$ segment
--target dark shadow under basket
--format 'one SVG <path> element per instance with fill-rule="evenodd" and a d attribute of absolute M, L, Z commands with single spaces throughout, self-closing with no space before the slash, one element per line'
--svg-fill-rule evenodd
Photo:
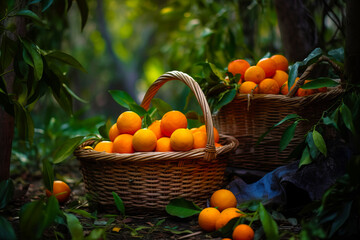
<path fill-rule="evenodd" d="M 251 96 L 248 94 L 238 94 L 232 102 L 220 109 L 218 113 L 213 116 L 215 125 L 221 133 L 233 136 L 239 141 L 239 146 L 229 159 L 228 166 L 239 168 L 269 172 L 280 166 L 287 164 L 289 155 L 295 148 L 300 143 L 304 140 L 304 136 L 319 119 L 322 115 L 323 111 L 328 109 L 335 102 L 337 98 L 343 91 L 341 88 L 334 88 L 329 91 L 302 97 L 290 97 L 282 95 L 268 94 L 255 94 Z M 267 135 L 261 143 L 257 145 L 258 138 L 282 119 L 289 114 L 297 114 L 310 121 L 301 121 L 298 125 L 295 132 L 294 137 L 286 149 L 281 152 L 279 150 L 279 144 L 282 135 L 289 123 L 285 123 L 274 129 Z"/>
<path fill-rule="evenodd" d="M 205 148 L 191 150 L 184 152 L 137 152 L 129 154 L 99 152 L 83 148 L 94 143 L 90 141 L 84 143 L 75 150 L 74 154 L 80 162 L 82 172 L 86 190 L 92 196 L 92 201 L 103 206 L 109 206 L 115 208 L 112 192 L 117 193 L 123 201 L 126 211 L 135 212 L 140 209 L 159 211 L 164 209 L 171 199 L 181 197 L 194 202 L 200 206 L 205 208 L 206 201 L 212 193 L 223 185 L 224 177 L 228 154 L 237 148 L 238 142 L 233 136 L 220 135 L 220 143 L 224 146 L 215 148 L 212 116 L 206 99 L 199 85 L 187 74 L 176 71 L 172 71 L 160 76 L 150 87 L 145 95 L 141 106 L 148 110 L 152 98 L 163 84 L 172 80 L 178 80 L 186 84 L 193 92 L 200 105 L 204 115 L 207 137 L 207 143 Z"/>

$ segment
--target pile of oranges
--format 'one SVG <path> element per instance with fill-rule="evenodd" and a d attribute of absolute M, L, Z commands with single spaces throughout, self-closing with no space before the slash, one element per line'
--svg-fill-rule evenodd
<path fill-rule="evenodd" d="M 245 217 L 245 214 L 237 208 L 237 201 L 235 195 L 230 191 L 226 189 L 220 189 L 213 193 L 210 199 L 210 207 L 203 209 L 200 213 L 198 217 L 198 222 L 200 227 L 205 231 L 210 232 L 218 230 L 226 225 L 231 219 L 239 217 Z M 234 228 L 232 235 L 232 240 L 250 240 L 254 238 L 254 231 L 249 225 L 245 224 L 240 224 Z"/>
<path fill-rule="evenodd" d="M 164 114 L 161 120 L 156 120 L 147 128 L 142 128 L 142 119 L 138 114 L 132 111 L 127 111 L 120 114 L 115 124 L 113 124 L 109 131 L 109 137 L 110 141 L 101 141 L 95 146 L 94 150 L 102 152 L 103 151 L 110 153 L 123 153 L 146 152 L 150 152 L 154 151 L 159 152 L 182 151 L 187 151 L 198 148 L 205 148 L 207 141 L 206 127 L 203 125 L 197 128 L 187 129 L 188 121 L 185 115 L 179 111 L 173 110 Z M 214 139 L 216 147 L 221 147 L 219 140 L 219 134 L 216 128 L 214 126 Z"/>
<path fill-rule="evenodd" d="M 255 94 L 279 94 L 288 95 L 288 66 L 289 66 L 287 58 L 282 55 L 278 54 L 270 57 L 261 59 L 257 62 L 255 66 L 251 66 L 246 60 L 242 59 L 238 59 L 233 61 L 228 64 L 228 70 L 234 77 L 237 73 L 241 75 L 239 82 L 240 86 L 239 89 L 239 93 L 244 94 L 254 93 Z M 318 89 L 301 89 L 300 87 L 296 93 L 296 96 L 305 96 L 313 94 L 319 92 L 323 92 L 328 91 L 326 87 Z M 296 78 L 294 85 L 299 78 Z M 305 83 L 309 82 L 311 80 L 307 80 Z"/>

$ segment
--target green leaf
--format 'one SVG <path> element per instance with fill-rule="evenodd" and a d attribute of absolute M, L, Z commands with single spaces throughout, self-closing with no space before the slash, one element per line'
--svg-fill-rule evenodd
<path fill-rule="evenodd" d="M 21 208 L 20 215 L 20 227 L 21 237 L 24 239 L 40 239 L 44 229 L 45 207 L 45 206 L 41 200 L 36 200 L 25 205 Z"/>
<path fill-rule="evenodd" d="M 322 48 L 315 48 L 301 63 L 302 65 L 306 65 L 310 62 L 312 62 L 319 57 L 320 57 L 320 55 L 324 52 L 320 49 Z"/>
<path fill-rule="evenodd" d="M 190 201 L 186 200 L 182 198 L 178 198 L 176 199 L 172 199 L 166 207 L 166 211 L 169 215 L 176 216 L 181 218 L 185 218 L 198 214 L 202 211 L 202 209 L 194 203 Z"/>
<path fill-rule="evenodd" d="M 82 136 L 78 136 L 66 140 L 54 153 L 53 162 L 55 164 L 57 164 L 63 161 L 72 154 L 74 150 L 78 147 L 84 137 Z"/>
<path fill-rule="evenodd" d="M 224 78 L 224 73 L 218 68 L 213 64 L 211 63 L 209 63 L 209 65 L 212 71 L 220 80 L 224 80 L 225 76 Z"/>
<path fill-rule="evenodd" d="M 184 233 L 192 234 L 193 232 L 189 230 L 181 230 L 173 229 L 165 227 L 165 228 L 162 229 L 162 230 L 170 232 L 174 234 L 186 234 Z"/>
<path fill-rule="evenodd" d="M 241 219 L 241 217 L 237 217 L 233 218 L 229 221 L 228 221 L 226 225 L 216 231 L 211 234 L 213 238 L 214 237 L 227 237 L 231 238 L 232 236 L 233 231 L 236 226 L 240 224 L 239 223 Z"/>
<path fill-rule="evenodd" d="M 327 149 L 326 144 L 322 136 L 319 132 L 314 129 L 312 134 L 314 143 L 318 150 L 325 156 L 327 156 Z"/>
<path fill-rule="evenodd" d="M 64 82 L 62 85 L 67 92 L 74 98 L 79 101 L 83 103 L 87 103 L 89 102 L 85 100 L 76 95 Z"/>
<path fill-rule="evenodd" d="M 306 142 L 308 149 L 309 147 L 309 152 L 311 159 L 315 159 L 319 156 L 320 152 L 316 146 L 314 141 L 313 134 L 312 132 L 308 132 L 306 136 L 305 142 Z"/>
<path fill-rule="evenodd" d="M 279 151 L 283 151 L 288 145 L 291 141 L 294 135 L 296 128 L 296 127 L 299 122 L 297 121 L 294 122 L 294 123 L 287 127 L 282 136 L 280 140 L 279 147 Z"/>
<path fill-rule="evenodd" d="M 61 85 L 59 94 L 58 96 L 52 87 L 53 93 L 53 95 L 60 106 L 68 115 L 72 116 L 73 114 L 72 103 L 72 99 L 71 95 L 67 92 L 63 86 L 62 87 Z"/>
<path fill-rule="evenodd" d="M 0 184 L 0 209 L 1 209 L 5 208 L 8 203 L 12 200 L 14 191 L 14 186 L 13 182 L 9 177 L 9 179 L 1 181 Z"/>
<path fill-rule="evenodd" d="M 110 90 L 108 91 L 114 100 L 120 105 L 127 109 L 130 109 L 130 105 L 132 104 L 136 104 L 135 100 L 130 96 L 127 92 L 119 90 Z"/>
<path fill-rule="evenodd" d="M 231 102 L 232 102 L 235 97 L 237 92 L 236 89 L 232 89 L 228 91 L 227 91 L 218 103 L 217 103 L 213 109 L 213 112 L 217 112 L 219 110 L 224 106 Z"/>
<path fill-rule="evenodd" d="M 64 213 L 66 220 L 67 226 L 69 230 L 73 240 L 79 240 L 83 239 L 84 234 L 83 233 L 83 228 L 80 222 L 76 216 L 72 214 L 66 213 Z"/>
<path fill-rule="evenodd" d="M 307 147 L 305 147 L 302 154 L 299 164 L 299 168 L 304 165 L 310 164 L 312 161 L 310 157 L 310 155 L 309 148 Z"/>
<path fill-rule="evenodd" d="M 16 235 L 12 226 L 3 216 L 0 216 L 0 239 L 13 240 L 17 240 Z"/>
<path fill-rule="evenodd" d="M 317 89 L 323 87 L 334 87 L 339 85 L 339 83 L 335 81 L 330 78 L 328 78 L 322 77 L 324 78 L 319 78 L 307 83 L 300 87 L 303 89 Z"/>
<path fill-rule="evenodd" d="M 43 158 L 42 162 L 43 164 L 42 174 L 45 188 L 49 190 L 51 192 L 53 191 L 54 173 L 53 168 L 51 164 L 47 158 Z"/>
<path fill-rule="evenodd" d="M 125 215 L 125 207 L 122 200 L 118 195 L 116 192 L 112 192 L 112 193 L 114 200 L 115 204 L 117 208 L 124 217 Z"/>
<path fill-rule="evenodd" d="M 14 103 L 15 111 L 15 121 L 18 132 L 19 135 L 21 139 L 25 141 L 29 141 L 30 144 L 32 144 L 34 133 L 34 124 L 30 114 L 27 109 L 24 108 L 19 102 L 15 101 Z"/>
<path fill-rule="evenodd" d="M 161 99 L 157 98 L 153 98 L 151 101 L 152 106 L 154 106 L 157 110 L 160 115 L 161 116 L 162 116 L 166 113 L 173 110 L 173 108 L 167 103 Z"/>
<path fill-rule="evenodd" d="M 46 0 L 46 2 L 43 7 L 41 11 L 44 12 L 53 4 L 54 0 Z"/>
<path fill-rule="evenodd" d="M 43 230 L 47 229 L 48 227 L 54 223 L 56 217 L 60 214 L 60 210 L 59 203 L 55 196 L 53 195 L 51 195 L 48 199 L 47 204 L 45 210 L 46 213 L 43 219 Z"/>
<path fill-rule="evenodd" d="M 344 52 L 344 48 L 342 47 L 339 48 L 330 50 L 328 53 L 329 57 L 330 57 L 335 60 L 339 62 L 344 62 L 344 56 L 345 56 Z"/>
<path fill-rule="evenodd" d="M 69 212 L 74 213 L 78 215 L 80 215 L 84 217 L 92 219 L 96 219 L 97 218 L 90 213 L 84 210 L 80 209 L 68 209 L 65 211 Z"/>
<path fill-rule="evenodd" d="M 104 228 L 97 228 L 93 229 L 90 233 L 85 239 L 86 240 L 93 240 L 106 239 L 105 236 L 106 233 Z"/>
<path fill-rule="evenodd" d="M 40 18 L 37 14 L 30 10 L 26 9 L 21 9 L 23 10 L 20 10 L 13 15 L 10 16 L 23 16 L 35 21 L 38 23 L 43 24 Z"/>
<path fill-rule="evenodd" d="M 101 136 L 106 139 L 109 139 L 109 131 L 112 125 L 110 119 L 108 119 L 105 123 L 98 128 L 98 130 Z"/>
<path fill-rule="evenodd" d="M 353 122 L 353 120 L 351 111 L 348 106 L 344 103 L 343 103 L 340 108 L 340 113 L 343 121 L 345 125 L 352 133 L 352 134 L 356 135 L 356 131 Z"/>
<path fill-rule="evenodd" d="M 78 69 L 84 72 L 86 72 L 85 68 L 73 57 L 72 56 L 61 51 L 51 51 L 44 56 L 47 58 L 52 58 L 62 62 L 68 65 Z"/>
<path fill-rule="evenodd" d="M 83 30 L 86 24 L 88 17 L 89 10 L 88 8 L 87 1 L 85 0 L 78 0 L 76 1 L 80 12 L 81 18 L 81 29 Z"/>
<path fill-rule="evenodd" d="M 135 103 L 131 103 L 129 106 L 131 111 L 135 112 L 136 113 L 141 117 L 142 117 L 147 114 L 147 112 L 144 108 L 139 105 Z"/>
<path fill-rule="evenodd" d="M 43 74 L 43 70 L 44 68 L 43 64 L 43 60 L 41 56 L 38 52 L 37 49 L 38 47 L 34 44 L 24 39 L 22 39 L 22 42 L 27 51 L 30 55 L 32 59 L 34 71 L 34 76 L 36 80 L 40 80 Z"/>
<path fill-rule="evenodd" d="M 142 122 L 142 128 L 147 128 L 151 125 L 152 121 L 152 120 L 149 114 L 145 114 L 143 119 Z"/>
<path fill-rule="evenodd" d="M 280 238 L 279 236 L 278 227 L 276 223 L 271 216 L 266 210 L 264 206 L 260 203 L 259 204 L 259 214 L 262 225 L 267 239 L 275 240 Z"/>
<path fill-rule="evenodd" d="M 290 92 L 291 87 L 294 85 L 296 77 L 297 77 L 298 73 L 298 69 L 300 65 L 300 62 L 297 62 L 293 64 L 294 65 L 289 66 L 289 70 L 288 83 L 288 89 Z"/>

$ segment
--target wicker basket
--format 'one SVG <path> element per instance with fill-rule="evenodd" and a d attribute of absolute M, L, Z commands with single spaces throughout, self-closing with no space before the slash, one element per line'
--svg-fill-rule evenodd
<path fill-rule="evenodd" d="M 192 201 L 201 206 L 205 206 L 206 200 L 212 192 L 219 188 L 223 183 L 227 157 L 227 153 L 237 148 L 238 143 L 236 139 L 230 136 L 220 135 L 220 141 L 224 146 L 215 149 L 212 117 L 205 97 L 198 84 L 188 75 L 177 71 L 173 71 L 160 76 L 150 87 L 145 95 L 141 105 L 147 110 L 151 100 L 162 85 L 171 80 L 178 80 L 184 82 L 194 93 L 200 105 L 204 115 L 207 134 L 207 144 L 205 149 L 195 149 L 185 152 L 137 152 L 130 154 L 126 154 L 99 152 L 82 148 L 94 143 L 90 141 L 85 142 L 75 150 L 74 154 L 80 162 L 82 172 L 86 190 L 93 198 L 93 202 L 105 206 L 115 207 L 112 192 L 116 192 L 122 199 L 127 211 L 135 211 L 143 207 L 149 210 L 163 210 L 170 200 L 179 197 Z"/>
<path fill-rule="evenodd" d="M 297 89 L 303 84 L 305 80 L 318 63 L 325 60 L 333 64 L 327 57 L 321 57 L 319 61 L 309 66 L 299 80 L 296 85 L 288 95 L 262 94 L 238 94 L 232 102 L 220 109 L 218 113 L 213 116 L 215 125 L 221 133 L 233 136 L 239 141 L 239 146 L 229 159 L 228 164 L 231 167 L 269 172 L 278 167 L 287 164 L 289 155 L 299 143 L 303 141 L 305 135 L 310 129 L 320 118 L 324 110 L 326 110 L 335 102 L 337 98 L 344 90 L 340 87 L 332 88 L 327 91 L 303 97 L 294 97 Z M 260 144 L 257 144 L 258 139 L 275 124 L 289 114 L 297 114 L 310 121 L 302 121 L 298 124 L 294 137 L 285 150 L 279 153 L 279 145 L 282 134 L 286 128 L 291 123 L 286 123 L 281 125 L 267 135 Z"/>

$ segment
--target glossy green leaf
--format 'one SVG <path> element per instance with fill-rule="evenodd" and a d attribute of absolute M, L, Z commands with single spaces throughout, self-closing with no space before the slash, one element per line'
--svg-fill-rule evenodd
<path fill-rule="evenodd" d="M 194 203 L 190 201 L 186 200 L 182 198 L 178 198 L 176 199 L 172 199 L 166 207 L 166 212 L 170 215 L 175 216 L 181 218 L 186 218 L 200 213 L 202 209 Z"/>
<path fill-rule="evenodd" d="M 53 195 L 49 197 L 46 205 L 45 210 L 46 213 L 43 219 L 43 231 L 53 224 L 55 220 L 56 217 L 60 214 L 60 210 L 59 203 L 55 196 L 53 196 Z"/>
<path fill-rule="evenodd" d="M 318 155 L 319 157 L 320 152 L 316 146 L 314 140 L 313 136 L 313 132 L 308 132 L 306 136 L 306 137 L 305 141 L 309 150 L 310 158 L 313 159 L 317 159 Z"/>
<path fill-rule="evenodd" d="M 333 49 L 328 52 L 329 57 L 330 57 L 335 60 L 339 62 L 344 62 L 344 55 L 345 57 L 344 49 L 342 46 L 341 48 Z"/>
<path fill-rule="evenodd" d="M 68 65 L 78 69 L 84 72 L 86 72 L 85 68 L 81 65 L 81 63 L 77 61 L 74 57 L 70 55 L 60 51 L 51 51 L 44 56 L 47 58 L 52 58 L 62 62 Z"/>
<path fill-rule="evenodd" d="M 266 237 L 266 239 L 276 240 L 280 238 L 277 224 L 273 219 L 270 214 L 266 211 L 265 207 L 260 203 L 259 204 L 259 212 L 260 220 L 262 224 Z"/>
<path fill-rule="evenodd" d="M 55 98 L 57 102 L 60 106 L 68 115 L 72 116 L 73 114 L 73 110 L 72 105 L 73 107 L 72 100 L 72 96 L 67 92 L 63 86 L 61 86 L 59 95 L 55 94 L 57 93 L 53 91 L 54 94 L 53 95 Z"/>
<path fill-rule="evenodd" d="M 213 64 L 211 63 L 209 63 L 209 65 L 212 71 L 220 80 L 224 80 L 225 77 L 223 72 Z"/>
<path fill-rule="evenodd" d="M 213 109 L 214 112 L 216 112 L 222 108 L 224 106 L 231 102 L 235 97 L 237 92 L 236 89 L 232 89 L 228 91 L 227 91 L 221 99 L 215 106 Z"/>
<path fill-rule="evenodd" d="M 118 195 L 116 192 L 112 192 L 112 193 L 114 200 L 116 206 L 118 210 L 119 210 L 123 217 L 124 215 L 125 217 L 125 207 L 122 200 Z"/>
<path fill-rule="evenodd" d="M 21 139 L 25 141 L 29 141 L 30 144 L 32 144 L 34 133 L 34 124 L 32 118 L 30 114 L 20 103 L 16 102 L 14 102 L 15 112 L 15 119 L 16 127 L 18 131 L 18 133 Z"/>
<path fill-rule="evenodd" d="M 322 48 L 316 48 L 300 63 L 303 65 L 307 65 L 311 62 L 313 62 L 313 61 L 318 59 L 323 52 L 321 49 Z"/>
<path fill-rule="evenodd" d="M 36 80 L 40 80 L 43 74 L 43 70 L 44 68 L 43 64 L 43 60 L 41 56 L 37 50 L 37 46 L 30 42 L 24 39 L 22 39 L 22 42 L 27 51 L 30 55 L 32 59 L 34 71 L 34 76 Z"/>
<path fill-rule="evenodd" d="M 45 207 L 44 203 L 40 200 L 36 200 L 36 201 L 31 202 L 23 206 L 20 212 L 20 227 L 21 237 L 24 239 L 40 239 L 44 229 L 44 218 L 46 213 L 45 211 Z"/>
<path fill-rule="evenodd" d="M 66 220 L 67 226 L 72 237 L 72 240 L 82 240 L 84 235 L 83 232 L 83 228 L 80 222 L 76 216 L 72 214 L 66 213 L 64 213 Z"/>
<path fill-rule="evenodd" d="M 88 5 L 86 0 L 78 0 L 76 1 L 80 12 L 81 18 L 81 29 L 83 30 L 87 21 L 88 17 L 89 9 L 88 10 Z"/>
<path fill-rule="evenodd" d="M 132 104 L 136 104 L 135 100 L 126 92 L 121 90 L 110 90 L 108 91 L 112 97 L 115 101 L 116 102 L 120 105 L 127 109 L 130 109 L 130 105 Z"/>
<path fill-rule="evenodd" d="M 79 101 L 83 103 L 87 103 L 89 102 L 85 100 L 76 95 L 64 82 L 62 85 L 67 92 L 74 98 Z"/>
<path fill-rule="evenodd" d="M 53 167 L 47 158 L 43 158 L 42 163 L 43 165 L 42 174 L 45 188 L 49 190 L 51 192 L 53 191 L 54 173 Z"/>
<path fill-rule="evenodd" d="M 339 83 L 335 81 L 330 78 L 318 78 L 301 86 L 302 89 L 317 89 L 323 87 L 335 87 L 339 85 Z"/>
<path fill-rule="evenodd" d="M 109 139 L 109 131 L 112 125 L 110 119 L 108 119 L 105 123 L 98 128 L 98 131 L 101 136 L 106 139 Z"/>
<path fill-rule="evenodd" d="M 310 155 L 309 148 L 307 147 L 305 147 L 302 154 L 299 164 L 299 168 L 300 167 L 304 165 L 310 164 L 312 161 Z"/>
<path fill-rule="evenodd" d="M 44 5 L 43 6 L 41 11 L 44 12 L 53 4 L 54 0 L 46 0 Z"/>
<path fill-rule="evenodd" d="M 166 113 L 173 110 L 173 108 L 167 103 L 161 99 L 157 98 L 153 98 L 151 101 L 152 106 L 154 106 L 157 110 L 160 115 L 161 116 L 162 116 Z"/>
<path fill-rule="evenodd" d="M 68 139 L 66 139 L 64 143 L 60 145 L 58 149 L 54 152 L 53 159 L 53 163 L 56 164 L 60 163 L 70 156 L 73 152 L 80 144 L 84 137 L 82 136 L 78 136 Z"/>
<path fill-rule="evenodd" d="M 351 111 L 348 106 L 344 103 L 343 103 L 340 108 L 340 113 L 343 121 L 345 125 L 352 133 L 352 134 L 356 135 L 356 131 L 354 125 Z"/>
<path fill-rule="evenodd" d="M 279 147 L 279 151 L 283 151 L 288 145 L 291 141 L 294 135 L 298 121 L 295 121 L 294 123 L 287 127 L 283 134 L 280 140 Z"/>
<path fill-rule="evenodd" d="M 312 134 L 314 143 L 318 150 L 325 156 L 327 156 L 327 149 L 326 144 L 322 136 L 319 132 L 314 129 Z"/>
<path fill-rule="evenodd" d="M 42 22 L 40 18 L 37 14 L 30 10 L 26 9 L 21 9 L 23 10 L 20 10 L 13 15 L 10 16 L 23 16 L 35 21 L 36 22 L 42 24 Z"/>
<path fill-rule="evenodd" d="M 87 240 L 93 240 L 106 239 L 106 233 L 104 228 L 96 228 L 94 229 L 90 232 L 90 234 L 84 239 Z"/>
<path fill-rule="evenodd" d="M 9 177 L 9 179 L 1 181 L 0 184 L 0 209 L 2 209 L 12 200 L 14 191 L 14 186 L 13 182 Z"/>
<path fill-rule="evenodd" d="M 294 65 L 289 66 L 289 70 L 288 83 L 288 91 L 290 91 L 291 87 L 294 85 L 296 77 L 298 76 L 298 69 L 300 65 L 300 62 L 297 62 L 293 64 Z"/>
<path fill-rule="evenodd" d="M 86 218 L 95 219 L 97 218 L 90 213 L 84 210 L 80 209 L 68 209 L 65 211 L 72 213 L 76 213 L 74 214 L 80 215 Z"/>
<path fill-rule="evenodd" d="M 2 216 L 0 216 L 0 239 L 12 240 L 16 240 L 17 238 L 14 230 L 11 224 Z"/>
<path fill-rule="evenodd" d="M 142 117 L 147 114 L 147 112 L 144 108 L 139 105 L 135 103 L 131 103 L 129 106 L 130 110 L 136 113 L 141 117 Z"/>
<path fill-rule="evenodd" d="M 151 125 L 152 121 L 152 120 L 149 114 L 145 114 L 142 120 L 142 128 L 147 128 Z"/>

